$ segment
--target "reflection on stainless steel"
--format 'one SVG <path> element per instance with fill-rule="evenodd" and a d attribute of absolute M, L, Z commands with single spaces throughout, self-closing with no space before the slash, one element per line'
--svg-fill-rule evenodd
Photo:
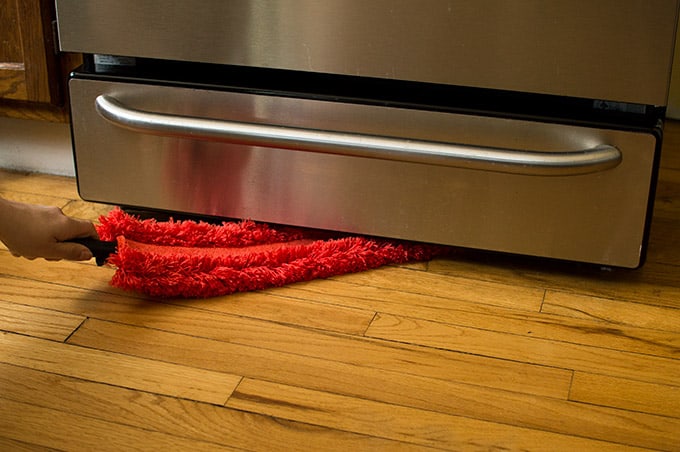
<path fill-rule="evenodd" d="M 579 0 L 557 1 L 533 0 L 426 0 L 202 0 L 198 3 L 184 0 L 57 0 L 57 9 L 61 48 L 70 51 L 273 68 L 407 80 L 558 95 L 654 105 L 666 105 L 673 45 L 677 8 L 677 0 Z"/>
<path fill-rule="evenodd" d="M 657 139 L 651 131 L 631 132 L 606 128 L 575 126 L 530 121 L 275 96 L 154 85 L 74 79 L 70 82 L 73 117 L 73 134 L 80 194 L 86 199 L 125 205 L 265 221 L 439 243 L 628 267 L 636 267 L 640 262 Z M 543 149 L 545 153 L 558 153 L 565 149 L 589 149 L 605 143 L 618 149 L 622 159 L 616 167 L 590 174 L 543 177 L 328 153 L 295 151 L 282 148 L 193 139 L 189 135 L 171 136 L 134 132 L 104 119 L 96 112 L 96 99 L 116 99 L 130 109 L 158 113 L 164 122 L 168 115 L 208 117 L 220 121 L 301 129 L 316 129 L 372 136 L 387 136 L 402 140 L 464 143 L 473 147 Z"/>
<path fill-rule="evenodd" d="M 85 199 L 154 209 L 257 220 L 634 268 L 641 263 L 651 212 L 663 116 L 667 98 L 680 0 L 424 0 L 201 0 L 55 0 L 61 49 L 88 54 L 85 66 L 70 79 L 73 142 L 80 193 Z"/>
<path fill-rule="evenodd" d="M 96 109 L 100 115 L 114 124 L 132 131 L 171 137 L 199 140 L 220 141 L 237 144 L 380 159 L 529 175 L 565 175 L 586 174 L 613 168 L 621 162 L 621 154 L 616 147 L 604 144 L 589 149 L 564 152 L 523 151 L 409 139 L 288 127 L 266 124 L 258 124 L 167 114 L 137 110 L 124 105 L 111 96 L 101 95 L 95 99 Z"/>

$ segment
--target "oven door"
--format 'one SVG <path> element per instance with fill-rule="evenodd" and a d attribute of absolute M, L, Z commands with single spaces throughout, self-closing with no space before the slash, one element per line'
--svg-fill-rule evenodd
<path fill-rule="evenodd" d="M 198 3 L 184 0 L 56 0 L 61 48 L 65 51 L 266 68 L 402 80 L 654 105 L 666 105 L 678 7 L 678 0 L 520 0 L 426 0 L 202 0 Z"/>
<path fill-rule="evenodd" d="M 656 131 L 630 131 L 501 118 L 264 94 L 77 78 L 70 80 L 74 150 L 80 195 L 87 200 L 130 206 L 279 223 L 632 268 L 640 265 L 645 240 L 658 139 Z"/>

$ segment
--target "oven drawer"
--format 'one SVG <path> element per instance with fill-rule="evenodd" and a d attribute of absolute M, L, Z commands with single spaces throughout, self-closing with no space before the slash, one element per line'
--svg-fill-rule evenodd
<path fill-rule="evenodd" d="M 264 221 L 633 268 L 641 264 L 658 139 L 654 131 L 627 131 L 530 121 L 260 94 L 75 78 L 70 81 L 74 149 L 79 190 L 83 199 L 120 205 Z"/>

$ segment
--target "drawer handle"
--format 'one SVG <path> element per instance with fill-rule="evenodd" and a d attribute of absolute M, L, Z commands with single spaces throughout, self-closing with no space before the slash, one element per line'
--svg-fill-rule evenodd
<path fill-rule="evenodd" d="M 588 149 L 564 152 L 523 151 L 439 142 L 321 130 L 174 115 L 138 110 L 126 106 L 113 97 L 100 94 L 95 101 L 96 109 L 102 117 L 119 127 L 141 133 L 198 140 L 219 141 L 237 144 L 370 158 L 527 175 L 557 176 L 587 174 L 616 167 L 622 160 L 621 152 L 614 146 L 603 144 Z"/>

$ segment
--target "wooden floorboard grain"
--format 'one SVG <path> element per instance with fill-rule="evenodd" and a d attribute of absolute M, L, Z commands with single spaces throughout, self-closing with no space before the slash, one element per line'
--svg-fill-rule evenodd
<path fill-rule="evenodd" d="M 277 296 L 266 292 L 260 292 L 253 294 L 235 294 L 231 296 L 197 300 L 154 300 L 153 302 L 140 298 L 122 295 L 120 291 L 90 290 L 66 286 L 46 280 L 29 279 L 0 275 L 0 299 L 22 304 L 89 316 L 99 315 L 106 319 L 107 312 L 115 313 L 123 308 L 117 305 L 132 305 L 131 311 L 143 312 L 142 308 L 152 308 L 156 305 L 162 305 L 170 312 L 173 306 L 191 308 L 217 314 L 227 314 L 247 318 L 252 318 L 332 332 L 343 332 L 349 334 L 363 334 L 375 312 L 362 309 L 349 308 L 337 305 L 331 306 L 310 301 L 300 300 Z"/>
<path fill-rule="evenodd" d="M 471 280 L 453 275 L 425 272 L 399 267 L 392 267 L 388 266 L 372 271 L 336 277 L 334 279 L 358 285 L 387 290 L 394 290 L 411 294 L 440 297 L 454 302 L 458 300 L 531 311 L 539 311 L 544 293 L 543 289 L 529 286 L 519 286 L 515 284 L 502 284 L 481 280 Z"/>
<path fill-rule="evenodd" d="M 623 270 L 471 250 L 457 250 L 449 257 L 254 292 L 201 300 L 154 300 L 110 286 L 114 269 L 85 263 L 17 259 L 0 245 L 0 450 L 443 450 L 680 450 L 680 160 L 680 122 L 668 122 L 646 263 L 640 269 Z M 70 215 L 95 221 L 112 207 L 79 200 L 74 179 L 0 171 L 0 196 L 26 202 L 59 206 Z"/>
<path fill-rule="evenodd" d="M 575 401 L 636 411 L 672 417 L 680 418 L 680 381 L 675 385 L 662 385 L 591 373 L 575 372 L 569 398 Z"/>
<path fill-rule="evenodd" d="M 168 361 L 181 363 L 184 356 L 178 356 L 172 348 L 166 346 L 178 341 L 187 345 L 190 337 L 197 350 L 190 356 L 192 364 L 230 373 L 237 369 L 259 378 L 266 378 L 270 363 L 277 363 L 281 374 L 286 374 L 286 383 L 302 379 L 312 382 L 316 371 L 321 378 L 333 378 L 327 372 L 336 372 L 338 376 L 347 374 L 351 380 L 352 372 L 365 374 L 372 380 L 382 372 L 392 372 L 406 379 L 413 377 L 459 382 L 566 399 L 572 373 L 564 370 L 472 355 L 357 338 L 351 338 L 294 330 L 273 325 L 258 325 L 256 330 L 248 331 L 248 325 L 243 325 L 244 329 L 215 335 L 206 329 L 200 337 L 183 328 L 168 332 L 156 327 L 145 344 L 137 344 L 134 339 L 139 328 L 130 326 L 133 322 L 106 322 L 90 319 L 69 339 L 69 343 L 84 345 L 143 356 L 152 348 L 164 353 Z M 275 330 L 270 341 L 255 340 L 266 330 Z M 232 360 L 220 361 L 231 355 Z M 211 359 L 212 355 L 221 359 Z M 151 343 L 151 337 L 157 338 Z"/>
<path fill-rule="evenodd" d="M 50 282 L 11 276 L 4 276 L 0 274 L 0 300 L 28 306 L 49 309 L 79 315 L 86 315 L 90 306 L 96 306 L 100 304 L 118 304 L 147 306 L 150 302 L 139 297 L 127 296 L 120 293 L 110 293 L 106 291 L 81 288 L 70 286 L 66 286 L 59 282 Z"/>
<path fill-rule="evenodd" d="M 46 197 L 54 196 L 66 199 L 75 200 L 79 199 L 78 194 L 77 187 L 72 178 L 44 174 L 38 175 L 27 173 L 4 171 L 0 171 L 0 188 L 4 191 L 18 193 L 28 193 Z"/>
<path fill-rule="evenodd" d="M 0 366 L 3 389 L 0 398 L 6 393 L 14 402 L 34 404 L 48 410 L 57 410 L 67 417 L 74 415 L 102 420 L 113 425 L 159 433 L 179 439 L 178 446 L 170 446 L 174 450 L 194 450 L 177 447 L 182 443 L 190 445 L 190 441 L 228 445 L 238 450 L 265 450 L 286 452 L 292 450 L 351 450 L 356 447 L 369 445 L 373 448 L 385 450 L 413 450 L 418 448 L 408 446 L 409 441 L 393 441 L 377 435 L 370 437 L 350 431 L 290 421 L 279 421 L 273 417 L 182 398 L 172 397 L 69 377 L 12 366 Z M 60 390 L 45 393 L 36 401 L 34 393 L 46 387 L 54 387 Z"/>
<path fill-rule="evenodd" d="M 57 374 L 150 392 L 216 404 L 224 403 L 240 380 L 240 376 L 197 368 L 191 368 L 161 361 L 117 354 L 95 349 L 71 346 L 67 344 L 7 333 L 0 333 L 0 363 L 4 363 Z"/>
<path fill-rule="evenodd" d="M 0 399 L 0 435 L 18 441 L 61 450 L 87 450 L 110 451 L 132 450 L 141 451 L 176 450 L 209 451 L 221 450 L 230 451 L 239 449 L 211 442 L 207 443 L 193 439 L 188 439 L 143 428 L 138 428 L 81 415 L 10 400 Z"/>
<path fill-rule="evenodd" d="M 680 239 L 677 232 L 680 227 L 680 220 L 673 218 L 665 218 L 661 216 L 657 216 L 652 223 L 651 232 L 656 237 L 664 237 L 663 241 L 659 241 L 655 239 L 650 241 L 649 248 L 649 254 L 652 256 L 653 262 L 663 264 L 673 268 L 680 266 L 680 257 L 676 251 L 680 246 Z"/>
<path fill-rule="evenodd" d="M 444 328 L 456 326 L 536 339 L 546 339 L 556 341 L 671 358 L 680 357 L 680 339 L 676 331 L 665 331 L 660 328 L 651 328 L 632 326 L 620 323 L 616 326 L 591 319 L 571 318 L 549 314 L 520 314 L 512 312 L 499 312 L 495 314 L 484 314 L 461 311 L 453 311 L 434 320 L 382 312 L 375 318 L 366 334 L 370 336 L 378 323 L 389 316 L 404 319 L 410 318 L 415 322 L 435 328 L 440 324 Z M 455 337 L 453 328 L 449 337 Z M 435 337 L 448 337 L 434 333 Z M 405 328 L 407 320 L 400 327 Z"/>
<path fill-rule="evenodd" d="M 83 316 L 73 315 L 47 309 L 38 308 L 12 303 L 5 302 L 0 299 L 0 330 L 6 331 L 47 339 L 58 341 L 65 341 L 68 337 L 85 319 Z"/>
<path fill-rule="evenodd" d="M 229 400 L 227 406 L 283 418 L 319 424 L 345 430 L 363 432 L 368 435 L 385 437 L 445 449 L 510 450 L 557 450 L 576 449 L 585 451 L 628 450 L 624 445 L 529 429 L 445 414 L 423 409 L 417 409 L 371 401 L 268 382 L 245 379 Z"/>
<path fill-rule="evenodd" d="M 62 261 L 55 263 L 39 259 L 33 261 L 12 258 L 9 252 L 0 250 L 0 276 L 5 276 L 42 281 L 48 281 L 69 288 L 87 289 L 88 291 L 103 292 L 135 297 L 135 294 L 127 294 L 121 290 L 112 287 L 109 282 L 114 273 L 113 269 L 106 267 L 97 267 L 93 261 L 85 263 L 79 262 Z"/>
<path fill-rule="evenodd" d="M 13 201 L 34 204 L 39 204 L 58 207 L 62 208 L 69 204 L 71 199 L 41 194 L 18 192 L 0 190 L 0 197 Z"/>
<path fill-rule="evenodd" d="M 6 451 L 19 452 L 58 452 L 58 449 L 51 448 L 38 445 L 34 443 L 20 441 L 1 436 L 0 437 L 0 450 Z"/>
<path fill-rule="evenodd" d="M 639 270 L 615 269 L 601 269 L 569 263 L 553 262 L 515 256 L 502 256 L 476 252 L 467 252 L 466 257 L 459 260 L 449 259 L 434 259 L 428 268 L 429 272 L 486 282 L 494 282 L 510 285 L 514 283 L 526 286 L 542 287 L 546 290 L 551 290 L 575 293 L 583 295 L 676 308 L 680 308 L 680 267 L 649 262 Z"/>
<path fill-rule="evenodd" d="M 114 351 L 118 353 L 143 357 L 154 356 L 165 361 L 192 367 L 205 368 L 228 373 L 238 369 L 243 376 L 326 392 L 500 423 L 644 447 L 666 448 L 680 440 L 680 420 L 600 407 L 589 406 L 549 397 L 543 397 L 424 377 L 409 374 L 278 352 L 156 330 L 144 332 L 144 343 L 138 341 L 141 331 L 136 327 L 98 321 L 87 321 L 68 341 L 81 346 Z M 552 418 L 559 414 L 561 422 L 555 423 Z"/>
<path fill-rule="evenodd" d="M 489 304 L 487 298 L 480 294 L 481 283 L 468 292 L 469 300 L 463 300 L 455 294 L 443 294 L 433 295 L 426 293 L 415 293 L 389 287 L 373 286 L 358 283 L 371 275 L 348 275 L 342 280 L 329 280 L 296 284 L 275 289 L 274 293 L 297 300 L 313 300 L 319 303 L 338 305 L 360 309 L 368 309 L 402 315 L 415 315 L 432 320 L 453 319 L 461 312 L 480 313 L 495 313 L 502 312 L 508 315 L 524 315 L 528 313 L 538 312 L 540 304 L 538 300 L 543 297 L 543 290 L 528 304 L 522 304 L 523 295 L 518 295 L 518 303 L 505 306 Z M 484 287 L 481 292 L 487 292 Z"/>
<path fill-rule="evenodd" d="M 659 183 L 655 200 L 655 222 L 664 219 L 674 221 L 680 220 L 680 170 L 671 170 L 667 169 L 660 172 L 660 176 L 661 182 Z"/>
<path fill-rule="evenodd" d="M 616 328 L 620 326 L 630 326 L 676 333 L 680 333 L 680 309 L 654 306 L 641 303 L 627 302 L 578 294 L 553 291 L 547 291 L 541 312 L 558 316 L 568 317 L 591 320 Z M 677 339 L 677 334 L 670 336 Z"/>
<path fill-rule="evenodd" d="M 501 332 L 449 325 L 417 319 L 378 314 L 367 332 L 368 336 L 394 341 L 409 343 L 455 351 L 465 350 L 470 353 L 510 360 L 560 368 L 617 375 L 644 381 L 671 384 L 680 381 L 680 367 L 677 360 L 649 354 L 635 353 L 608 348 L 577 344 L 555 340 L 550 340 Z"/>

